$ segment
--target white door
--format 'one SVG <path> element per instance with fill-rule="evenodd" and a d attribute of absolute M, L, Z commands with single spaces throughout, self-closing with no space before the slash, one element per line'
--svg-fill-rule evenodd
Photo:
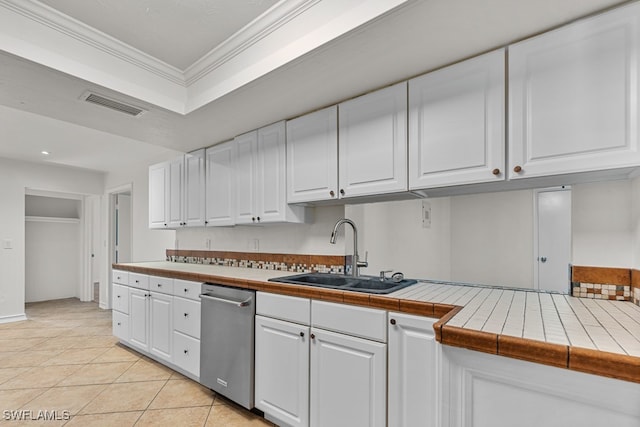
<path fill-rule="evenodd" d="M 201 149 L 185 155 L 184 166 L 185 170 L 184 175 L 184 226 L 205 226 L 205 149 Z"/>
<path fill-rule="evenodd" d="M 538 243 L 536 256 L 537 284 L 537 289 L 568 293 L 570 289 L 570 281 L 569 266 L 571 259 L 571 195 L 570 188 L 553 191 L 536 191 L 537 219 L 537 239 Z"/>
<path fill-rule="evenodd" d="M 256 407 L 271 417 L 289 425 L 301 427 L 309 425 L 309 327 L 289 322 L 285 322 L 256 315 L 255 340 L 255 397 Z"/>
<path fill-rule="evenodd" d="M 640 77 L 640 3 L 633 3 L 627 6 L 577 22 L 509 46 L 509 179 L 636 166 L 640 163 L 640 152 L 638 143 L 640 91 L 638 84 Z"/>
<path fill-rule="evenodd" d="M 168 208 L 168 222 L 170 228 L 177 228 L 184 225 L 183 219 L 184 215 L 183 206 L 184 208 L 183 199 L 184 171 L 184 155 L 170 161 L 168 166 L 169 182 L 167 197 L 169 201 Z"/>
<path fill-rule="evenodd" d="M 386 344 L 312 328 L 311 333 L 310 422 L 311 427 L 336 426 L 356 427 L 361 426 L 373 427 L 386 425 Z"/>
<path fill-rule="evenodd" d="M 339 104 L 339 190 L 341 198 L 376 194 L 391 193 L 407 190 L 407 83 L 404 82 Z"/>
<path fill-rule="evenodd" d="M 439 400 L 438 386 L 439 382 L 439 366 L 438 349 L 433 326 L 435 319 L 389 312 L 388 347 L 388 379 L 389 383 L 388 394 L 388 422 L 389 426 L 406 427 L 418 426 L 433 427 L 438 426 Z"/>
<path fill-rule="evenodd" d="M 172 320 L 173 319 L 172 306 L 173 296 L 152 292 L 151 291 L 149 301 L 150 301 L 149 328 L 149 349 L 151 353 L 162 359 L 170 361 L 172 356 L 172 337 L 173 333 Z"/>
<path fill-rule="evenodd" d="M 148 352 L 149 346 L 148 311 L 148 291 L 134 288 L 129 288 L 129 342 L 133 345 L 138 347 Z"/>
<path fill-rule="evenodd" d="M 284 221 L 286 214 L 287 203 L 286 196 L 286 181 L 285 122 L 281 121 L 258 130 L 257 151 L 257 171 L 255 184 L 256 190 L 256 222 L 269 222 Z"/>
<path fill-rule="evenodd" d="M 505 49 L 500 49 L 413 79 L 409 81 L 409 188 L 418 189 L 504 180 L 505 108 Z"/>
<path fill-rule="evenodd" d="M 338 161 L 337 106 L 332 106 L 286 122 L 287 142 L 287 202 L 292 203 L 311 202 L 316 201 L 338 199 Z"/>
<path fill-rule="evenodd" d="M 255 201 L 256 146 L 257 142 L 257 131 L 254 131 L 238 136 L 234 139 L 235 149 L 235 198 L 236 202 L 235 209 L 235 223 L 240 224 L 255 223 L 256 218 L 254 201 Z"/>
<path fill-rule="evenodd" d="M 132 221 L 132 202 L 130 193 L 119 193 L 114 196 L 115 200 L 114 248 L 115 248 L 114 258 L 116 263 L 122 263 L 131 262 L 131 243 Z"/>
<path fill-rule="evenodd" d="M 235 192 L 235 156 L 234 141 L 229 141 L 209 148 L 206 151 L 206 224 L 210 226 L 226 226 L 234 224 Z"/>
<path fill-rule="evenodd" d="M 169 177 L 168 162 L 163 162 L 149 167 L 149 228 L 165 228 L 169 225 L 167 216 L 168 208 L 167 190 L 169 183 Z"/>

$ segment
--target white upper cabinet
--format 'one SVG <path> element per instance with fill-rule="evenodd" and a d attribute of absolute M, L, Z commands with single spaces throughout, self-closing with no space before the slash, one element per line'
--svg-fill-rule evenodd
<path fill-rule="evenodd" d="M 339 197 L 343 198 L 399 192 L 407 190 L 407 83 L 403 82 L 339 104 Z"/>
<path fill-rule="evenodd" d="M 504 180 L 505 146 L 505 50 L 501 49 L 409 80 L 409 189 L 420 189 Z"/>
<path fill-rule="evenodd" d="M 235 193 L 236 199 L 235 224 L 251 224 L 275 222 L 303 222 L 305 218 L 305 208 L 298 206 L 288 206 L 286 198 L 286 147 L 285 124 L 284 121 L 239 136 L 234 139 L 236 150 L 236 189 Z"/>
<path fill-rule="evenodd" d="M 640 64 L 640 3 L 633 4 L 583 20 L 513 45 L 509 47 L 509 179 L 608 169 L 638 165 L 640 161 L 638 149 L 638 116 Z"/>
<path fill-rule="evenodd" d="M 168 214 L 169 228 L 177 228 L 183 225 L 183 196 L 184 174 L 184 155 L 169 161 L 169 167 L 168 165 L 169 181 L 168 192 L 167 197 L 169 201 L 169 210 Z"/>
<path fill-rule="evenodd" d="M 177 157 L 169 161 L 149 166 L 149 228 L 177 228 L 185 226 L 204 226 L 205 217 L 205 150 L 202 149 Z"/>
<path fill-rule="evenodd" d="M 205 226 L 205 149 L 201 149 L 196 151 L 189 153 L 184 156 L 184 171 L 183 200 L 184 204 L 183 225 L 188 226 Z"/>
<path fill-rule="evenodd" d="M 228 226 L 234 224 L 235 192 L 235 150 L 234 141 L 229 141 L 209 148 L 206 151 L 206 224 L 210 226 Z"/>
<path fill-rule="evenodd" d="M 168 228 L 168 200 L 167 196 L 169 184 L 169 177 L 168 162 L 163 162 L 149 167 L 149 228 Z"/>
<path fill-rule="evenodd" d="M 287 199 L 289 203 L 300 203 L 316 201 L 338 199 L 338 157 L 337 106 L 332 106 L 288 121 L 286 125 L 287 141 Z"/>

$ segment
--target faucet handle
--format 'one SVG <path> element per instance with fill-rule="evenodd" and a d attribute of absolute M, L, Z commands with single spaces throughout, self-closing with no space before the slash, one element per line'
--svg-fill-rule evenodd
<path fill-rule="evenodd" d="M 365 251 L 365 260 L 363 261 L 359 261 L 361 260 L 357 259 L 357 263 L 358 267 L 364 267 L 364 268 L 368 267 L 368 251 Z"/>
<path fill-rule="evenodd" d="M 394 271 L 391 269 L 388 270 L 381 270 L 380 273 L 380 281 L 384 281 L 387 280 L 386 273 L 390 273 Z"/>

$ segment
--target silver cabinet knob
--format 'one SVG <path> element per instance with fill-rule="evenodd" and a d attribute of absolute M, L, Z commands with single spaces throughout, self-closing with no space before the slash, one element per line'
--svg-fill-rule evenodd
<path fill-rule="evenodd" d="M 547 261 L 547 257 L 541 257 L 540 260 L 543 264 L 544 263 Z"/>

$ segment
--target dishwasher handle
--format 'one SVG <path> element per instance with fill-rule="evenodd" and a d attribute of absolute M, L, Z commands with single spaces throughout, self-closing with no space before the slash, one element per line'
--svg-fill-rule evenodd
<path fill-rule="evenodd" d="M 210 295 L 211 294 L 202 293 L 201 295 L 200 293 L 200 298 L 208 299 L 211 300 L 228 304 L 234 305 L 238 307 L 244 307 L 249 306 L 252 300 L 251 296 L 249 299 L 242 301 L 232 300 Z"/>

